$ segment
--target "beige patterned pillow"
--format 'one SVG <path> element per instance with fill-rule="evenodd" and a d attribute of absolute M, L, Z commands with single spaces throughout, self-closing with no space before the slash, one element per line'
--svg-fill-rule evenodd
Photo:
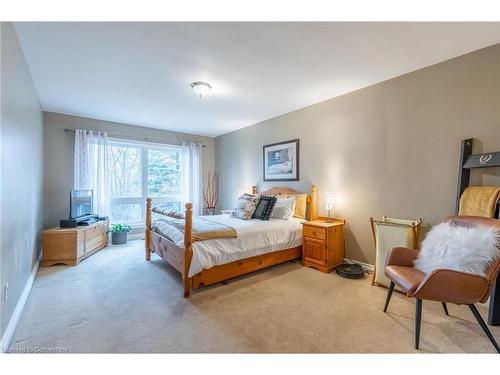
<path fill-rule="evenodd" d="M 293 196 L 296 198 L 295 203 L 295 210 L 294 217 L 299 217 L 297 218 L 305 219 L 306 215 L 307 203 L 307 194 L 303 193 L 288 193 L 285 195 L 289 197 Z"/>
<path fill-rule="evenodd" d="M 252 216 L 256 208 L 259 201 L 259 197 L 255 195 L 245 194 L 239 197 L 237 201 L 231 216 L 244 220 L 248 220 L 252 219 Z"/>

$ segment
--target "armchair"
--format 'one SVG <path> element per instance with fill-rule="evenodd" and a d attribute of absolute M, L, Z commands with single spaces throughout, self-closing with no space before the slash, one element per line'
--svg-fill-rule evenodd
<path fill-rule="evenodd" d="M 490 266 L 485 276 L 478 275 L 446 269 L 438 269 L 426 274 L 414 268 L 413 263 L 418 254 L 417 250 L 398 247 L 392 249 L 388 254 L 386 261 L 385 274 L 391 281 L 383 311 L 386 313 L 395 285 L 398 285 L 408 296 L 416 298 L 415 331 L 415 348 L 419 350 L 420 331 L 423 300 L 441 301 L 445 315 L 449 315 L 446 303 L 464 304 L 468 305 L 476 319 L 499 354 L 500 348 L 474 304 L 478 302 L 484 303 L 488 298 L 500 269 L 500 260 Z M 447 221 L 451 221 L 459 225 L 479 225 L 494 226 L 500 230 L 500 220 L 468 216 L 447 217 Z"/>

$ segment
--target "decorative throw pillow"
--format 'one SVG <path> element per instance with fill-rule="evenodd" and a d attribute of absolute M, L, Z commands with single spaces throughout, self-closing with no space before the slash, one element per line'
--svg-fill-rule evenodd
<path fill-rule="evenodd" d="M 294 216 L 303 219 L 305 219 L 306 215 L 307 203 L 307 194 L 303 193 L 291 193 L 286 195 L 288 196 L 286 197 L 290 197 L 294 196 L 296 199 Z"/>
<path fill-rule="evenodd" d="M 295 203 L 296 199 L 295 196 L 290 196 L 292 197 L 282 198 L 278 197 L 275 205 L 272 212 L 271 217 L 279 219 L 288 220 L 294 215 L 295 209 Z"/>
<path fill-rule="evenodd" d="M 259 201 L 259 197 L 254 195 L 246 194 L 242 194 L 238 199 L 235 206 L 231 216 L 244 220 L 250 220 L 254 212 Z"/>
<path fill-rule="evenodd" d="M 494 228 L 490 228 L 482 226 L 469 227 L 458 225 L 448 222 L 444 222 L 432 228 L 422 243 L 422 246 L 418 256 L 414 263 L 414 267 L 426 273 L 428 273 L 437 268 L 448 269 L 482 275 L 486 273 L 490 264 L 500 258 L 500 232 Z"/>
<path fill-rule="evenodd" d="M 261 196 L 256 208 L 254 212 L 252 217 L 253 219 L 268 220 L 271 216 L 272 211 L 276 203 L 277 199 L 275 196 Z"/>

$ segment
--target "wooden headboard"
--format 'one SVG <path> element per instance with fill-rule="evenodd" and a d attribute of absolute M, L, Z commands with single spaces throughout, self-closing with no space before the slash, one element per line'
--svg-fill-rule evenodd
<path fill-rule="evenodd" d="M 317 216 L 317 187 L 312 184 L 310 193 L 304 193 L 307 194 L 307 204 L 309 208 L 309 220 L 315 220 Z M 259 193 L 265 195 L 276 195 L 299 194 L 303 194 L 303 193 L 290 188 L 284 187 L 273 187 L 269 189 Z M 257 186 L 252 186 L 252 193 L 257 195 Z"/>

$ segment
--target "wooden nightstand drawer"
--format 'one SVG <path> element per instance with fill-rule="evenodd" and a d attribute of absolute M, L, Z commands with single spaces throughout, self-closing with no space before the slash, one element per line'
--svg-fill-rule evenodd
<path fill-rule="evenodd" d="M 321 228 L 304 225 L 303 229 L 303 233 L 305 237 L 310 237 L 325 240 L 326 238 L 326 230 L 325 228 Z"/>

